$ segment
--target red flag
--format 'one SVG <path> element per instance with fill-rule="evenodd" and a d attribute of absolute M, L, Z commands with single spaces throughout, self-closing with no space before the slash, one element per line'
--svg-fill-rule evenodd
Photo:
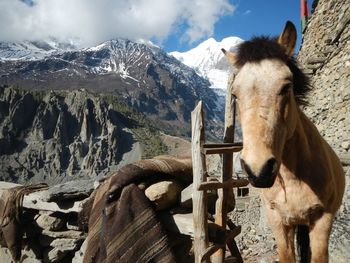
<path fill-rule="evenodd" d="M 308 3 L 307 0 L 301 0 L 301 9 L 300 7 L 301 13 L 301 31 L 304 32 L 304 30 L 305 30 L 309 15 Z"/>

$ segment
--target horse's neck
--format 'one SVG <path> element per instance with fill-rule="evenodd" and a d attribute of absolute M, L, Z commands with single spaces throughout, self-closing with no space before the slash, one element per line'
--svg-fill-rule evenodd
<path fill-rule="evenodd" d="M 298 109 L 298 119 L 295 131 L 290 139 L 286 143 L 283 154 L 282 159 L 282 164 L 294 173 L 293 173 L 288 176 L 299 176 L 298 171 L 306 172 L 307 169 L 312 169 L 311 165 L 314 163 L 310 161 L 316 153 L 318 155 L 323 143 L 323 140 L 316 128 L 300 109 Z"/>

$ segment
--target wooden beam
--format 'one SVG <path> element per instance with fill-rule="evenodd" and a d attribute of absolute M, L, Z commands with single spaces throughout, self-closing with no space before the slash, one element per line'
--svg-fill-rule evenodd
<path fill-rule="evenodd" d="M 234 129 L 235 121 L 235 102 L 234 98 L 232 94 L 232 89 L 234 77 L 233 75 L 229 80 L 227 88 L 226 100 L 225 107 L 225 117 L 224 140 L 223 138 L 224 143 L 234 143 L 234 135 L 235 127 Z M 226 229 L 227 211 L 227 202 L 228 188 L 218 189 L 218 199 L 216 205 L 215 223 L 222 227 L 224 229 Z M 233 170 L 233 154 L 234 153 L 231 152 L 223 154 L 223 165 L 221 179 L 222 183 L 232 178 Z M 213 263 L 223 263 L 225 258 L 225 246 L 223 249 L 219 249 L 211 258 Z"/>
<path fill-rule="evenodd" d="M 229 231 L 229 235 L 228 233 L 226 237 L 226 242 L 230 242 L 237 236 L 241 233 L 241 226 L 236 226 L 234 229 Z"/>
<path fill-rule="evenodd" d="M 202 261 L 207 261 L 211 258 L 209 257 L 218 250 L 220 249 L 224 249 L 225 247 L 225 245 L 221 244 L 215 244 L 210 246 L 209 246 L 201 256 L 201 261 L 204 262 Z"/>
<path fill-rule="evenodd" d="M 202 106 L 202 101 L 200 101 L 194 110 L 191 114 L 192 130 L 192 153 L 193 175 L 193 216 L 194 238 L 194 245 L 195 263 L 200 263 L 202 260 L 202 255 L 204 255 L 206 250 L 208 246 L 208 242 L 207 203 L 207 195 L 206 191 L 199 191 L 197 190 L 201 183 L 206 182 L 206 166 L 205 155 L 201 151 L 205 139 L 204 130 L 204 116 Z M 203 261 L 209 263 L 208 259 Z"/>
<path fill-rule="evenodd" d="M 222 182 L 213 181 L 205 182 L 201 183 L 198 189 L 199 190 L 211 190 L 215 189 L 224 188 L 231 189 L 237 187 L 243 187 L 248 185 L 249 183 L 250 182 L 246 179 L 237 179 L 231 178 L 229 179 L 222 183 Z"/>
<path fill-rule="evenodd" d="M 203 149 L 203 153 L 208 155 L 211 154 L 219 154 L 230 153 L 237 152 L 241 151 L 243 147 L 241 146 L 221 146 L 223 147 L 211 148 L 205 148 Z"/>

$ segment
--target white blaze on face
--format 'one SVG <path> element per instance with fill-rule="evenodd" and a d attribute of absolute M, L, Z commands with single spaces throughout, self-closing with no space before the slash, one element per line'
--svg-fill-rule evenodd
<path fill-rule="evenodd" d="M 287 105 L 291 100 L 291 94 L 281 95 L 281 89 L 286 85 L 291 84 L 292 78 L 292 74 L 286 64 L 280 60 L 276 59 L 266 59 L 256 63 L 248 62 L 240 69 L 234 81 L 233 92 L 237 98 L 239 119 L 242 129 L 244 148 L 242 152 L 242 158 L 250 167 L 254 173 L 258 173 L 269 158 L 276 158 L 280 162 L 283 146 L 285 142 L 288 128 L 283 113 Z"/>

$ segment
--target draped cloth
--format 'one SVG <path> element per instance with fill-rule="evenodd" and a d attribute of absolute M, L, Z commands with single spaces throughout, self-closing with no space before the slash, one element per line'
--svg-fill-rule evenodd
<path fill-rule="evenodd" d="M 21 186 L 17 186 L 3 191 L 2 195 L 0 199 L 0 245 L 8 248 L 14 260 L 17 261 L 21 258 L 22 241 L 23 231 L 21 227 L 22 206 L 23 202 L 24 195 L 34 192 L 44 190 L 48 188 L 46 184 L 35 184 L 37 185 Z"/>
<path fill-rule="evenodd" d="M 84 257 L 83 263 L 143 262 L 176 262 L 170 246 L 167 235 L 162 226 L 155 213 L 151 203 L 137 185 L 142 182 L 149 180 L 153 182 L 164 180 L 167 178 L 175 178 L 179 181 L 188 184 L 192 181 L 192 165 L 190 159 L 185 159 L 175 158 L 168 156 L 162 156 L 155 159 L 141 160 L 125 166 L 113 174 L 101 185 L 92 193 L 93 204 L 89 213 L 83 210 L 83 214 L 89 214 L 88 227 L 87 248 Z"/>

